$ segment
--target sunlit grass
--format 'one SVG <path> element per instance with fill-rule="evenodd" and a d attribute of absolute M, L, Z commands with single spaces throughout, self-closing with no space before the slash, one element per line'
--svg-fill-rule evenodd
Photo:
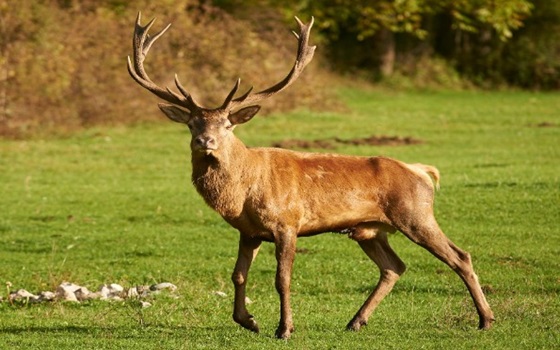
<path fill-rule="evenodd" d="M 78 305 L 59 302 L 43 305 L 12 305 L 0 302 L 0 348 L 42 349 L 99 348 L 196 348 L 261 349 L 276 348 L 315 349 L 495 348 L 554 348 L 559 345 L 560 323 L 560 237 L 557 226 L 560 221 L 560 148 L 560 95 L 517 92 L 392 93 L 345 90 L 340 93 L 350 106 L 347 113 L 312 113 L 304 111 L 256 119 L 236 130 L 239 137 L 251 146 L 264 146 L 286 138 L 320 139 L 338 136 L 346 138 L 386 135 L 410 136 L 422 140 L 423 144 L 397 147 L 341 146 L 336 152 L 365 155 L 384 155 L 438 166 L 442 175 L 442 187 L 436 198 L 436 214 L 443 229 L 454 242 L 472 254 L 475 267 L 497 319 L 494 329 L 483 333 L 476 330 L 477 316 L 468 293 L 456 275 L 428 253 L 399 234 L 390 237 L 392 245 L 407 264 L 408 271 L 370 319 L 370 324 L 357 334 L 344 331 L 344 327 L 367 296 L 378 277 L 377 269 L 352 241 L 340 235 L 328 234 L 299 240 L 292 286 L 296 332 L 288 343 L 273 339 L 279 308 L 274 283 L 275 262 L 273 245 L 264 245 L 251 271 L 247 294 L 254 301 L 249 308 L 261 325 L 261 335 L 244 331 L 231 320 L 232 294 L 230 275 L 236 257 L 237 233 L 205 206 L 190 183 L 190 165 L 187 129 L 172 123 L 149 124 L 128 128 L 98 129 L 62 139 L 15 141 L 0 141 L 0 283 L 11 282 L 14 289 L 24 288 L 32 292 L 51 289 L 66 279 L 95 289 L 99 284 L 117 282 L 127 286 L 167 281 L 178 285 L 178 299 L 163 294 L 154 298 L 152 308 L 142 309 L 133 302 L 90 302 Z M 225 291 L 227 298 L 215 296 L 214 291 Z"/>

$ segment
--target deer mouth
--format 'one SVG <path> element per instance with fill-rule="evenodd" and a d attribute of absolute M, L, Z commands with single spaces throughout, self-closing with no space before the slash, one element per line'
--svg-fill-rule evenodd
<path fill-rule="evenodd" d="M 215 146 L 199 146 L 197 147 L 193 147 L 193 151 L 194 151 L 200 154 L 207 155 L 212 155 L 218 148 Z"/>
<path fill-rule="evenodd" d="M 209 156 L 213 155 L 214 151 L 218 150 L 214 148 L 210 149 L 205 149 L 201 151 L 206 155 Z"/>

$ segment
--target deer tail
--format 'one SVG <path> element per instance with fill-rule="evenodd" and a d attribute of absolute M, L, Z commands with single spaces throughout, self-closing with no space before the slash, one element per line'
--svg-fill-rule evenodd
<path fill-rule="evenodd" d="M 440 186 L 440 175 L 439 171 L 436 167 L 419 163 L 416 163 L 411 165 L 429 176 L 436 190 L 439 190 Z"/>

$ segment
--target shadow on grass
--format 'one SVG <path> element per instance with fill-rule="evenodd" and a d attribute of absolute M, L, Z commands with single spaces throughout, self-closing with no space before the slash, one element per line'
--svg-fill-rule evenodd
<path fill-rule="evenodd" d="M 54 335 L 59 334 L 67 334 L 96 335 L 104 333 L 110 333 L 114 335 L 122 334 L 122 338 L 129 338 L 145 334 L 163 333 L 176 334 L 195 332 L 201 334 L 220 334 L 231 333 L 237 330 L 236 325 L 226 326 L 195 326 L 173 325 L 155 325 L 136 326 L 124 325 L 107 326 L 91 325 L 93 326 L 67 325 L 37 326 L 9 326 L 0 328 L 0 335 L 4 334 L 19 335 L 24 335 L 29 333 Z"/>
<path fill-rule="evenodd" d="M 67 333 L 86 334 L 90 334 L 98 332 L 96 331 L 111 330 L 116 327 L 95 327 L 95 332 L 92 327 L 80 326 L 69 325 L 67 326 L 33 326 L 27 327 L 23 326 L 3 327 L 0 330 L 0 334 L 16 334 L 14 335 L 29 333 L 44 333 L 48 334 L 57 333 Z"/>
<path fill-rule="evenodd" d="M 256 335 L 247 331 L 243 332 L 233 326 L 199 326 L 171 325 L 133 326 L 120 324 L 110 325 L 62 325 L 45 326 L 35 325 L 0 327 L 0 348 L 5 349 L 101 349 L 107 348 L 132 349 L 136 348 L 155 349 L 182 349 L 199 348 L 202 344 L 209 345 L 209 348 L 230 348 L 231 339 L 236 338 L 253 341 L 259 339 L 267 343 L 273 340 L 272 331 L 264 336 Z"/>
<path fill-rule="evenodd" d="M 396 295 L 403 294 L 407 295 L 412 294 L 416 294 L 420 295 L 425 294 L 443 296 L 460 296 L 466 293 L 468 294 L 468 290 L 463 285 L 460 279 L 457 280 L 457 286 L 447 286 L 443 280 L 441 285 L 429 285 L 429 286 L 418 284 L 414 284 L 410 282 L 400 281 L 398 283 L 390 293 Z M 348 289 L 350 292 L 360 294 L 368 294 L 372 292 L 377 282 L 376 281 L 370 285 L 362 285 L 353 287 Z"/>

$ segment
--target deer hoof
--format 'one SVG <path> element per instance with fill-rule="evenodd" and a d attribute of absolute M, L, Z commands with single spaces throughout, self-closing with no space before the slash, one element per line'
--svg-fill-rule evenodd
<path fill-rule="evenodd" d="M 488 330 L 492 328 L 492 324 L 495 320 L 494 318 L 482 319 L 481 317 L 479 324 L 479 329 L 482 330 Z"/>
<path fill-rule="evenodd" d="M 294 328 L 292 327 L 279 326 L 276 331 L 275 334 L 276 338 L 286 340 L 290 338 L 291 334 L 294 330 Z"/>
<path fill-rule="evenodd" d="M 241 325 L 245 328 L 253 332 L 258 333 L 260 332 L 259 327 L 256 321 L 255 321 L 252 317 L 248 319 L 247 322 L 242 323 Z"/>
<path fill-rule="evenodd" d="M 358 331 L 360 330 L 362 326 L 367 325 L 367 321 L 354 318 L 348 324 L 346 328 L 349 331 Z"/>
<path fill-rule="evenodd" d="M 244 328 L 256 333 L 259 333 L 259 327 L 257 323 L 254 319 L 252 315 L 249 315 L 249 317 L 242 319 L 241 319 L 234 317 L 234 321 L 240 325 Z"/>

